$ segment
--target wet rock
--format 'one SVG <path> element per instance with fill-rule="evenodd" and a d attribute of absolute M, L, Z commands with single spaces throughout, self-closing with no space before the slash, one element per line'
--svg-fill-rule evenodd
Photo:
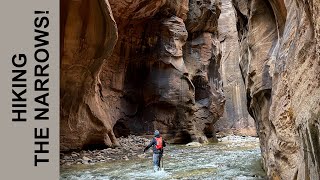
<path fill-rule="evenodd" d="M 122 160 L 120 159 L 127 160 L 136 158 L 140 158 L 137 156 L 137 152 L 142 152 L 142 151 L 144 147 L 141 143 L 151 141 L 145 138 L 137 136 L 130 136 L 126 138 L 123 137 L 119 138 L 119 142 L 123 145 L 121 147 L 115 148 L 114 149 L 110 148 L 99 150 L 83 150 L 79 152 L 73 152 L 69 154 L 67 153 L 62 156 L 62 154 L 61 153 L 60 164 L 63 164 L 67 162 L 74 164 L 79 164 L 79 162 L 83 164 L 92 164 L 102 162 L 117 160 Z M 81 157 L 83 158 L 78 158 Z"/>
<path fill-rule="evenodd" d="M 185 145 L 188 146 L 197 147 L 202 146 L 202 144 L 198 142 L 191 142 Z"/>
<path fill-rule="evenodd" d="M 104 157 L 99 155 L 99 156 L 94 157 L 99 160 L 104 159 L 106 158 Z"/>
<path fill-rule="evenodd" d="M 141 159 L 142 159 L 146 158 L 146 154 L 140 154 L 137 156 Z"/>
<path fill-rule="evenodd" d="M 127 161 L 130 159 L 126 156 L 124 156 L 123 159 Z"/>
<path fill-rule="evenodd" d="M 101 149 L 101 153 L 106 154 L 108 153 L 108 150 L 107 149 L 103 149 L 102 151 Z"/>
<path fill-rule="evenodd" d="M 71 156 L 74 158 L 80 156 L 77 154 L 72 153 Z"/>
<path fill-rule="evenodd" d="M 68 156 L 64 156 L 63 159 L 66 160 L 72 159 L 72 157 Z"/>
<path fill-rule="evenodd" d="M 81 158 L 85 161 L 91 161 L 91 159 L 85 156 L 84 156 Z"/>

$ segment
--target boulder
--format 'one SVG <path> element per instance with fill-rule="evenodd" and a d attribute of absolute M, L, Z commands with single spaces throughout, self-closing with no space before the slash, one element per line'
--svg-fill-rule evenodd
<path fill-rule="evenodd" d="M 198 142 L 191 142 L 187 144 L 186 145 L 186 146 L 197 147 L 203 146 L 202 145 L 202 144 Z"/>

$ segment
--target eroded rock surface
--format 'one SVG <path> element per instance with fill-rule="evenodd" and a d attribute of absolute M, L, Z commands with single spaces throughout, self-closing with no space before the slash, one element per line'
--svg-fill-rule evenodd
<path fill-rule="evenodd" d="M 265 169 L 269 177 L 273 179 L 320 179 L 319 153 L 320 143 L 319 135 L 320 129 L 319 125 L 320 111 L 320 70 L 319 47 L 319 2 L 310 0 L 287 1 L 277 0 L 256 0 L 252 1 L 243 0 L 234 2 L 238 19 L 238 28 L 241 50 L 240 65 L 247 89 L 248 107 L 251 114 L 257 123 Z"/>
<path fill-rule="evenodd" d="M 107 108 L 101 98 L 101 83 L 99 77 L 100 70 L 103 63 L 111 54 L 117 40 L 118 35 L 116 25 L 108 1 L 98 0 L 91 1 L 89 0 L 83 0 L 79 1 L 63 1 L 61 4 L 61 64 L 60 99 L 61 103 L 60 116 L 60 143 L 61 150 L 78 149 L 82 148 L 88 144 L 99 144 L 103 143 L 109 146 L 116 146 L 118 144 L 113 132 L 113 125 L 110 119 Z"/>
<path fill-rule="evenodd" d="M 160 0 L 144 1 L 132 0 L 127 1 L 105 0 L 87 0 L 75 1 L 69 0 L 62 3 L 62 31 L 61 94 L 61 150 L 67 150 L 89 148 L 101 144 L 111 147 L 119 145 L 115 137 L 126 136 L 132 134 L 152 134 L 155 129 L 159 129 L 163 135 L 169 142 L 178 143 L 185 143 L 193 141 L 206 142 L 215 139 L 215 133 L 212 124 L 219 119 L 223 112 L 224 101 L 219 70 L 221 54 L 220 45 L 217 39 L 217 24 L 220 11 L 219 3 L 215 0 L 207 1 L 171 0 Z M 196 51 L 200 54 L 195 55 L 190 51 Z"/>
<path fill-rule="evenodd" d="M 132 135 L 152 134 L 155 129 L 159 129 L 167 140 L 174 143 L 205 142 L 215 139 L 215 130 L 213 124 L 217 121 L 218 130 L 233 128 L 239 131 L 254 131 L 253 123 L 244 107 L 247 106 L 250 114 L 256 121 L 265 168 L 270 178 L 277 179 L 320 179 L 320 141 L 319 137 L 320 99 L 320 47 L 319 2 L 312 0 L 231 0 L 202 0 L 129 0 L 123 1 L 109 0 L 69 0 L 61 2 L 61 121 L 61 150 L 81 149 L 92 146 L 104 144 L 109 147 L 119 146 L 116 137 Z"/>
<path fill-rule="evenodd" d="M 221 12 L 218 23 L 219 40 L 221 43 L 221 49 L 222 53 L 220 70 L 223 84 L 223 89 L 226 99 L 225 107 L 223 116 L 215 125 L 216 129 L 220 132 L 225 133 L 231 133 L 241 135 L 247 135 L 256 136 L 256 131 L 255 124 L 253 118 L 249 115 L 246 104 L 247 103 L 246 96 L 246 91 L 245 86 L 241 72 L 239 64 L 240 48 L 240 43 L 238 35 L 237 24 L 237 13 L 233 5 L 232 0 L 221 0 Z"/>
<path fill-rule="evenodd" d="M 169 0 L 165 1 L 147 1 L 143 3 L 120 4 L 116 1 L 110 2 L 118 25 L 125 28 L 119 28 L 119 39 L 109 63 L 105 64 L 100 78 L 104 80 L 103 87 L 103 93 L 106 102 L 114 101 L 107 105 L 113 109 L 112 114 L 113 121 L 116 122 L 114 130 L 119 132 L 125 129 L 128 133 L 139 134 L 152 134 L 155 129 L 159 129 L 167 140 L 174 143 L 185 143 L 193 141 L 207 142 L 214 139 L 215 133 L 212 124 L 220 117 L 223 110 L 224 102 L 223 94 L 218 86 L 209 85 L 209 77 L 208 66 L 211 60 L 219 62 L 220 46 L 211 39 L 206 43 L 210 46 L 207 50 L 210 57 L 203 59 L 207 62 L 200 62 L 204 68 L 203 72 L 197 74 L 194 68 L 190 67 L 188 56 L 188 49 L 184 48 L 194 38 L 202 35 L 193 36 L 191 32 L 202 31 L 208 31 L 208 37 L 213 37 L 217 27 L 217 19 L 220 13 L 218 4 L 214 1 L 204 1 L 199 4 L 193 4 L 186 0 L 174 1 Z M 197 94 L 202 90 L 202 86 L 206 90 L 205 104 L 199 105 L 196 99 Z M 198 8 L 200 11 L 200 5 L 207 15 L 203 16 L 193 13 L 193 9 Z M 203 26 L 188 28 L 195 20 L 203 21 Z M 119 12 L 128 13 L 132 10 L 122 12 L 124 7 L 137 9 L 127 16 Z M 202 84 L 195 84 L 195 76 L 203 78 Z M 190 60 L 198 63 L 196 58 Z M 152 14 L 149 16 L 141 16 L 144 14 Z M 141 11 L 148 11 L 137 15 Z M 219 74 L 218 69 L 215 74 Z"/>

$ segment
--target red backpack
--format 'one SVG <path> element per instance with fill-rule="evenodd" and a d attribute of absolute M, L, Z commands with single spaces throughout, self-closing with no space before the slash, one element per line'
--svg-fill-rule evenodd
<path fill-rule="evenodd" d="M 163 140 L 162 142 L 162 137 L 158 137 L 160 138 L 155 138 L 157 143 L 156 144 L 156 149 L 159 150 L 163 148 L 163 143 L 162 145 Z"/>

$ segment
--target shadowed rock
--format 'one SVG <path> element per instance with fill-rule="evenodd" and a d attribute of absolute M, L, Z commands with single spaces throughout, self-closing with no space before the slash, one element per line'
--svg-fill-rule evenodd
<path fill-rule="evenodd" d="M 111 54 L 116 42 L 118 36 L 115 22 L 108 1 L 98 0 L 91 1 L 87 0 L 79 1 L 63 1 L 61 4 L 61 36 L 62 40 L 61 49 L 61 60 L 60 99 L 61 103 L 60 126 L 60 132 L 61 150 L 80 149 L 89 144 L 105 144 L 109 146 L 114 146 L 118 145 L 117 141 L 113 133 L 113 125 L 108 114 L 108 110 L 103 104 L 100 93 L 101 89 L 101 83 L 99 78 L 99 74 L 103 63 Z"/>

